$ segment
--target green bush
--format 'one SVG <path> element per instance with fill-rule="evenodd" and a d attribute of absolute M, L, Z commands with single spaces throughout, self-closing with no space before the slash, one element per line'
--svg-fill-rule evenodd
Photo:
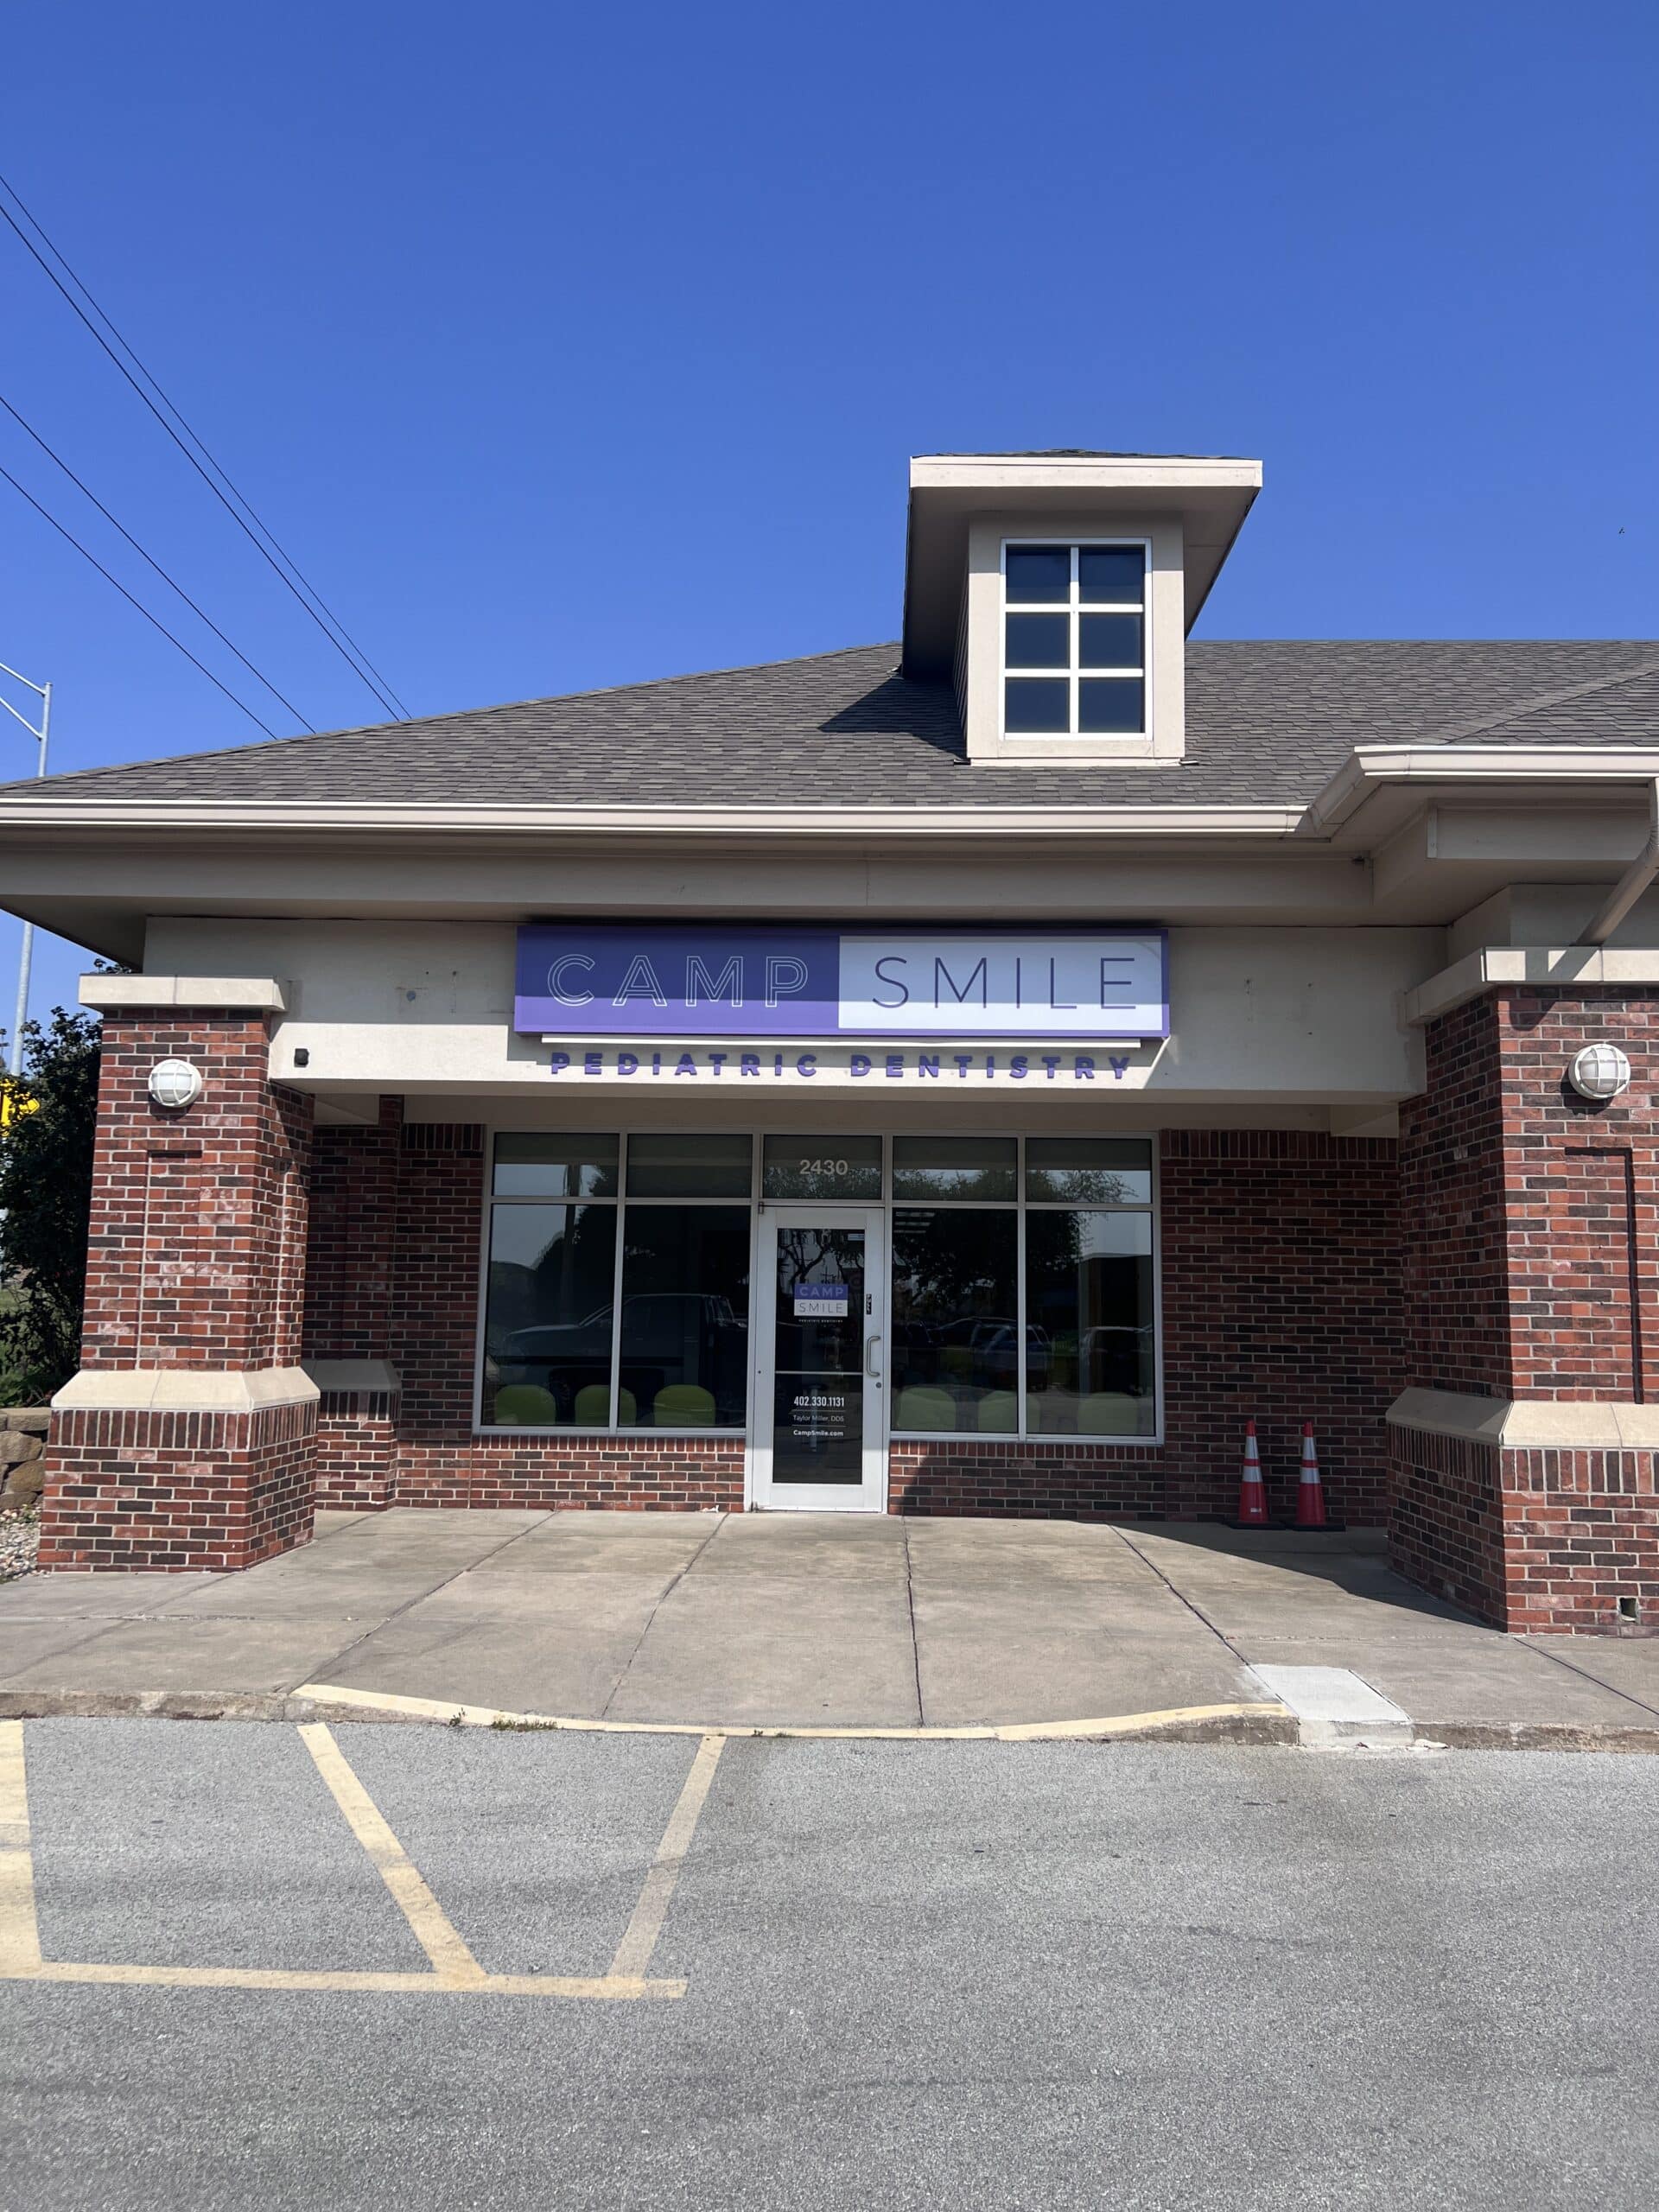
<path fill-rule="evenodd" d="M 100 1027 L 93 1018 L 57 1007 L 46 1026 L 30 1021 L 23 1033 L 23 1073 L 11 1084 L 13 1110 L 0 1141 L 0 1404 L 41 1403 L 68 1378 L 79 1362 L 100 1050 Z M 35 1110 L 16 1110 L 26 1100 Z"/>

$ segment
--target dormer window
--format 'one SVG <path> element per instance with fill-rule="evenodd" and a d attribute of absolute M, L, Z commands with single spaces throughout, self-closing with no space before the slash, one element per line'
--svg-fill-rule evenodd
<path fill-rule="evenodd" d="M 1139 736 L 1146 728 L 1145 648 L 1148 546 L 1145 539 L 1061 543 L 1008 540 L 1003 542 L 1002 728 L 1007 737 Z"/>

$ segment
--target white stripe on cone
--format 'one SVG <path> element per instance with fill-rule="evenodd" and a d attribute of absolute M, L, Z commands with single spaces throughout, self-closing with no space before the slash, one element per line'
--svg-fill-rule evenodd
<path fill-rule="evenodd" d="M 1267 1498 L 1260 1462 L 1255 1420 L 1247 1421 L 1244 1458 L 1240 1486 L 1238 1521 L 1248 1525 L 1266 1525 L 1268 1521 Z"/>
<path fill-rule="evenodd" d="M 1318 1460 L 1312 1421 L 1304 1421 L 1302 1433 L 1300 1471 L 1298 1490 L 1296 1524 L 1299 1528 L 1322 1528 L 1325 1526 L 1325 1513 L 1321 1477 Z"/>

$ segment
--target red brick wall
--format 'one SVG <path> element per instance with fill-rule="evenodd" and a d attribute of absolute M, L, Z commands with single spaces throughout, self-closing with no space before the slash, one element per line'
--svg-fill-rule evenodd
<path fill-rule="evenodd" d="M 251 1370 L 297 1364 L 307 1245 L 311 1101 L 267 1080 L 268 1033 L 264 1017 L 170 1008 L 109 1015 L 104 1024 L 82 1363 L 90 1370 Z M 246 1566 L 311 1534 L 315 1404 L 308 1402 L 247 1414 L 65 1410 L 54 1414 L 46 1452 L 41 1561 L 47 1567 L 208 1568 Z M 168 1114 L 148 1098 L 149 1069 L 166 1057 L 188 1058 L 203 1071 L 203 1096 L 189 1109 Z"/>
<path fill-rule="evenodd" d="M 1511 1394 L 1520 1397 L 1642 1399 L 1653 1366 L 1656 1195 L 1655 1080 L 1659 1075 L 1659 999 L 1603 989 L 1565 995 L 1530 988 L 1498 995 L 1495 1014 L 1502 1038 Z M 1632 1062 L 1632 1085 L 1621 1097 L 1599 1108 L 1573 1092 L 1563 1072 L 1580 1047 L 1602 1040 L 1621 1043 Z"/>
<path fill-rule="evenodd" d="M 1301 1421 L 1313 1421 L 1329 1508 L 1355 1525 L 1380 1525 L 1387 1515 L 1386 1442 L 1382 1417 L 1402 1386 L 1401 1248 L 1395 1142 L 1297 1132 L 1166 1131 L 1161 1144 L 1164 1344 L 1167 1414 L 1166 1510 L 1176 1518 L 1235 1511 L 1245 1419 L 1255 1417 L 1271 1510 L 1290 1515 L 1299 1470 Z"/>
<path fill-rule="evenodd" d="M 1392 1427 L 1389 1431 L 1394 1482 L 1390 1534 L 1392 1563 L 1412 1580 L 1432 1592 L 1491 1618 L 1500 1602 L 1503 1584 L 1503 1518 L 1499 1491 L 1500 1455 L 1496 1445 Z"/>
<path fill-rule="evenodd" d="M 266 1081 L 268 1040 L 264 1018 L 176 1011 L 105 1018 L 82 1358 L 85 1367 L 251 1368 L 293 1364 L 300 1356 L 300 1290 L 306 1260 L 310 1099 Z M 167 1056 L 190 1059 L 204 1072 L 203 1097 L 184 1113 L 168 1113 L 151 1104 L 147 1087 L 150 1067 Z"/>
<path fill-rule="evenodd" d="M 319 1127 L 315 1134 L 312 1168 L 311 1232 L 307 1258 L 303 1334 L 305 1357 L 318 1359 L 385 1358 L 389 1356 L 393 1252 L 397 1231 L 397 1185 L 403 1116 L 402 1097 L 380 1098 L 377 1124 L 373 1128 Z"/>
<path fill-rule="evenodd" d="M 312 1455 L 315 1405 L 308 1403 L 273 1407 L 247 1414 L 124 1411 L 71 1411 L 54 1414 L 41 1519 L 40 1567 L 47 1570 L 227 1570 L 245 1567 L 310 1538 L 314 1513 Z"/>
<path fill-rule="evenodd" d="M 1654 1296 L 1659 1164 L 1654 1137 L 1654 1084 L 1659 1077 L 1659 999 L 1606 986 L 1559 991 L 1534 987 L 1491 994 L 1427 1026 L 1427 1089 L 1402 1115 L 1408 1383 L 1518 1400 L 1647 1402 L 1656 1353 Z M 1659 1513 L 1653 1452 L 1500 1451 L 1397 1430 L 1391 1436 L 1396 1496 L 1391 1540 L 1395 1563 L 1414 1580 L 1514 1630 L 1659 1630 Z M 1619 1099 L 1599 1107 L 1573 1091 L 1565 1072 L 1581 1046 L 1617 1041 L 1632 1060 L 1632 1085 Z M 1620 1615 L 1619 1599 L 1637 1600 L 1637 1620 Z"/>
<path fill-rule="evenodd" d="M 1495 1001 L 1482 997 L 1429 1025 L 1426 1038 L 1427 1090 L 1401 1107 L 1399 1154 L 1404 1347 L 1411 1382 L 1423 1388 L 1497 1395 L 1509 1395 L 1509 1277 L 1503 1243 L 1505 1163 L 1502 1121 L 1502 1034 Z"/>

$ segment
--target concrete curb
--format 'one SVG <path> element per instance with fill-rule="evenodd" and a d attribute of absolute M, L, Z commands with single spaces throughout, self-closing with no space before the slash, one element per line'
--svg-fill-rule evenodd
<path fill-rule="evenodd" d="M 1414 1722 L 1408 1732 L 1356 1729 L 1336 1739 L 1276 1704 L 1247 1704 L 1178 1708 L 1131 1714 L 1028 1723 L 951 1726 L 796 1726 L 752 1723 L 622 1722 L 516 1712 L 309 1683 L 292 1693 L 0 1690 L 0 1719 L 141 1719 L 186 1721 L 327 1722 L 480 1728 L 510 1733 L 550 1732 L 707 1736 L 776 1739 L 918 1742 L 1159 1742 L 1287 1747 L 1385 1754 L 1404 1751 L 1506 1751 L 1659 1754 L 1659 1724 Z"/>
<path fill-rule="evenodd" d="M 1029 1723 L 937 1727 L 794 1726 L 753 1723 L 611 1721 L 526 1713 L 308 1684 L 292 1693 L 0 1690 L 0 1719 L 132 1719 L 385 1724 L 485 1728 L 504 1732 L 556 1732 L 845 1740 L 1029 1742 L 1144 1740 L 1295 1745 L 1298 1723 L 1281 1705 L 1249 1704 L 1179 1708 L 1142 1713 Z"/>

